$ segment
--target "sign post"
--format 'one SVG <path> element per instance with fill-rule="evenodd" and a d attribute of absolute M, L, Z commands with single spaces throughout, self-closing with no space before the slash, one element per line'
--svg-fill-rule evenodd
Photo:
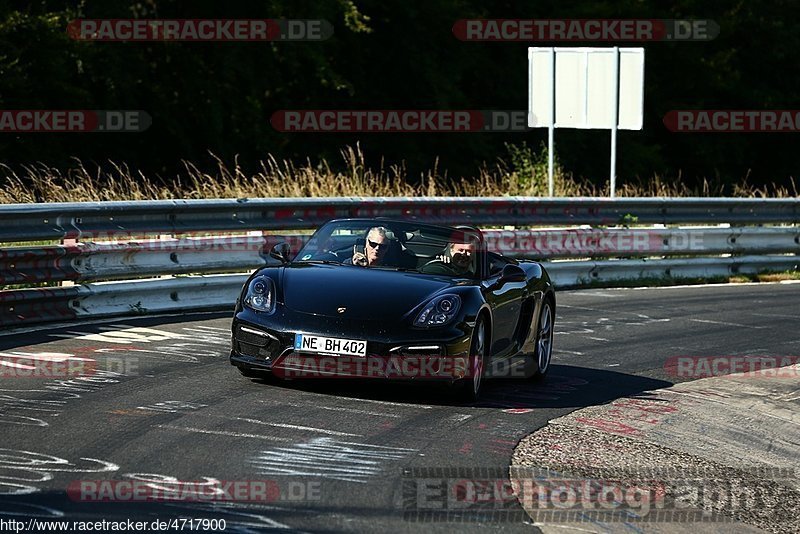
<path fill-rule="evenodd" d="M 554 129 L 560 127 L 586 129 L 611 129 L 611 147 L 609 180 L 611 197 L 615 197 L 616 183 L 617 129 L 642 130 L 643 123 L 644 48 L 544 47 L 528 48 L 529 68 L 528 127 L 548 127 L 548 186 L 550 197 L 554 194 L 553 174 L 554 142 Z"/>

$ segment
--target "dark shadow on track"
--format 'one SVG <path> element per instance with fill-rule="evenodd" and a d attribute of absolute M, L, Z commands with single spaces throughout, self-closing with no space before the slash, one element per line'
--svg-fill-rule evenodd
<path fill-rule="evenodd" d="M 606 370 L 553 364 L 547 377 L 541 382 L 530 379 L 492 379 L 485 382 L 479 401 L 466 406 L 486 408 L 520 409 L 531 408 L 580 408 L 607 403 L 621 397 L 672 386 L 671 382 Z M 252 380 L 256 383 L 261 383 L 268 387 L 278 387 L 325 395 L 378 400 L 408 404 L 428 404 L 446 406 L 462 405 L 456 398 L 455 392 L 446 384 L 383 381 L 379 379 L 368 380 L 332 379 L 282 380 L 272 377 Z"/>

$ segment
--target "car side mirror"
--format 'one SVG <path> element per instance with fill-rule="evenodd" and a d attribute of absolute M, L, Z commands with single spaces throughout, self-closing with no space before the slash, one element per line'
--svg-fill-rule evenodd
<path fill-rule="evenodd" d="M 524 270 L 517 265 L 508 264 L 503 267 L 500 277 L 493 285 L 495 289 L 497 289 L 508 283 L 516 283 L 525 282 L 527 278 Z"/>
<path fill-rule="evenodd" d="M 271 258 L 277 259 L 283 264 L 289 263 L 290 259 L 291 250 L 289 244 L 285 242 L 280 242 L 273 246 L 269 254 Z"/>

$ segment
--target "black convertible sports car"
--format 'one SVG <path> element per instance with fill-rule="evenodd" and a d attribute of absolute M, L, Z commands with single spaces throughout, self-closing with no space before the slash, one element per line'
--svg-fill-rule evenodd
<path fill-rule="evenodd" d="M 249 378 L 270 373 L 283 378 L 340 377 L 448 380 L 456 386 L 465 401 L 477 399 L 484 376 L 544 377 L 550 365 L 555 311 L 555 291 L 543 266 L 533 261 L 516 261 L 487 250 L 481 231 L 470 227 L 444 227 L 413 222 L 378 219 L 345 219 L 332 221 L 319 228 L 292 260 L 288 245 L 280 242 L 269 254 L 281 264 L 260 269 L 247 280 L 237 302 L 232 328 L 231 363 Z"/>

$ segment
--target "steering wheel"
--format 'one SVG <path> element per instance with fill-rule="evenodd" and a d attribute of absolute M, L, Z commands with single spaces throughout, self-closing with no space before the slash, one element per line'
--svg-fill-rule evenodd
<path fill-rule="evenodd" d="M 435 259 L 428 262 L 419 269 L 420 272 L 426 274 L 440 274 L 451 275 L 456 273 L 455 269 L 449 264 L 442 261 L 442 260 Z"/>

